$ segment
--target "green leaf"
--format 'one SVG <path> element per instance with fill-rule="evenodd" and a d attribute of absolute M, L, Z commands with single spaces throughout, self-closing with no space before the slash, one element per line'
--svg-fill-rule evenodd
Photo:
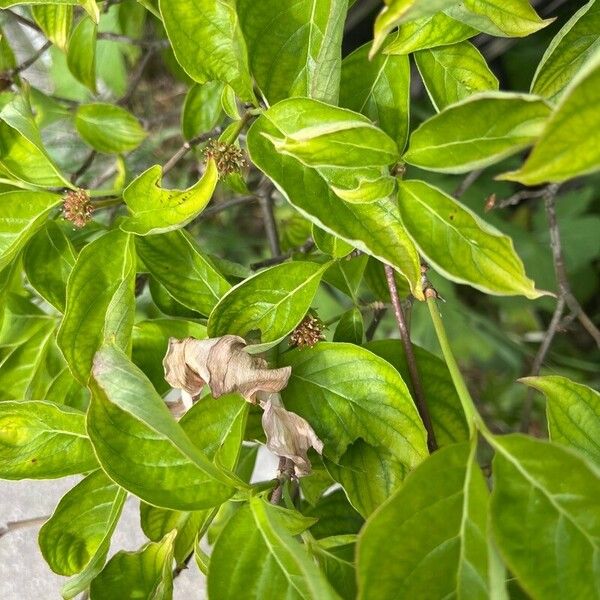
<path fill-rule="evenodd" d="M 160 181 L 162 174 L 162 167 L 158 165 L 151 167 L 135 179 L 123 192 L 123 197 L 131 214 L 121 225 L 122 230 L 139 235 L 146 235 L 164 233 L 182 228 L 198 215 L 205 207 L 211 199 L 218 180 L 218 173 L 214 160 L 209 160 L 205 172 L 198 182 L 186 190 L 160 188 Z"/>
<path fill-rule="evenodd" d="M 277 0 L 263 0 L 258 3 L 251 0 L 237 0 L 237 6 L 241 27 L 247 43 L 251 70 L 259 87 L 270 105 L 292 96 L 304 96 L 333 103 L 337 103 L 341 58 L 341 44 L 348 0 L 301 0 L 283 5 Z"/>
<path fill-rule="evenodd" d="M 463 41 L 449 46 L 441 46 L 431 49 L 421 50 L 415 53 L 415 60 L 429 96 L 435 109 L 439 111 L 461 100 L 478 92 L 498 89 L 498 81 L 489 68 L 484 58 L 476 47 L 467 41 Z"/>
<path fill-rule="evenodd" d="M 19 191 L 4 192 L 0 194 L 0 270 L 4 268 L 14 260 L 25 245 L 44 225 L 49 215 L 61 201 L 61 197 L 56 194 L 39 191 Z"/>
<path fill-rule="evenodd" d="M 76 79 L 87 87 L 94 93 L 96 93 L 96 47 L 97 25 L 92 18 L 84 17 L 79 22 L 72 31 L 68 44 L 67 61 L 67 65 L 71 73 Z"/>
<path fill-rule="evenodd" d="M 208 337 L 217 337 L 227 334 L 234 334 L 243 337 L 254 331 L 260 332 L 260 344 L 252 348 L 256 350 L 273 346 L 280 341 L 298 325 L 308 311 L 318 288 L 322 275 L 329 264 L 322 265 L 308 262 L 288 262 L 262 271 L 243 281 L 225 294 L 210 314 L 208 325 Z"/>
<path fill-rule="evenodd" d="M 576 12 L 562 28 L 554 38 L 546 50 L 538 66 L 531 85 L 531 92 L 552 99 L 558 98 L 576 74 L 588 60 L 592 59 L 600 47 L 600 38 L 598 34 L 600 27 L 600 5 L 595 0 L 591 0 Z"/>
<path fill-rule="evenodd" d="M 487 293 L 498 295 L 523 295 L 530 299 L 539 298 L 544 293 L 535 289 L 533 281 L 527 278 L 522 262 L 516 253 L 511 239 L 484 221 L 464 205 L 440 190 L 422 181 L 401 181 L 399 188 L 399 205 L 404 225 L 422 254 L 433 267 L 446 277 L 458 283 L 466 283 Z"/>
<path fill-rule="evenodd" d="M 403 157 L 406 162 L 424 169 L 446 173 L 463 173 L 490 165 L 518 152 L 535 142 L 542 132 L 546 120 L 550 113 L 550 107 L 542 100 L 534 96 L 502 92 L 487 92 L 475 95 L 447 108 L 423 123 L 412 133 L 408 150 Z"/>
<path fill-rule="evenodd" d="M 396 142 L 398 148 L 404 148 L 408 136 L 409 122 L 410 71 L 408 57 L 389 56 L 381 55 L 369 60 L 369 44 L 365 44 L 343 59 L 340 92 L 340 105 L 363 114 L 374 122 Z"/>
<path fill-rule="evenodd" d="M 130 362 L 122 352 L 114 348 L 105 347 L 95 356 L 92 400 L 87 417 L 87 429 L 98 459 L 106 473 L 121 486 L 146 501 L 156 506 L 178 510 L 197 510 L 220 505 L 232 495 L 237 482 L 233 476 L 211 462 L 194 444 L 178 423 L 174 420 L 164 402 L 141 371 Z"/>
<path fill-rule="evenodd" d="M 503 559 L 520 584 L 531 597 L 547 600 L 570 598 L 600 598 L 598 556 L 600 549 L 600 479 L 598 470 L 571 451 L 561 446 L 515 434 L 493 438 L 492 443 L 496 452 L 493 467 L 495 485 L 492 495 L 490 510 L 493 535 Z"/>
<path fill-rule="evenodd" d="M 403 24 L 394 37 L 392 42 L 384 47 L 384 54 L 402 55 L 425 49 L 461 42 L 477 34 L 477 30 L 442 13 L 437 13 L 435 15 Z"/>
<path fill-rule="evenodd" d="M 356 577 L 355 568 L 353 563 L 354 549 L 354 545 L 344 540 L 339 540 L 340 536 L 335 536 L 314 542 L 309 540 L 309 549 L 317 561 L 320 567 L 338 594 L 346 600 L 354 600 L 356 597 Z"/>
<path fill-rule="evenodd" d="M 223 84 L 219 82 L 208 82 L 204 84 L 196 84 L 191 87 L 187 93 L 182 113 L 182 119 L 181 123 L 183 135 L 188 140 L 202 133 L 209 131 L 215 127 L 221 119 L 222 114 L 221 101 L 221 94 L 223 90 Z"/>
<path fill-rule="evenodd" d="M 75 250 L 63 231 L 54 221 L 49 220 L 41 230 L 29 241 L 24 256 L 23 265 L 30 284 L 41 297 L 62 313 L 65 309 L 66 297 L 66 284 L 76 262 Z"/>
<path fill-rule="evenodd" d="M 96 151 L 109 154 L 115 154 L 127 152 L 136 149 L 147 135 L 140 123 L 131 113 L 121 107 L 115 105 L 102 103 L 80 104 L 75 114 L 75 124 L 77 131 L 84 141 Z"/>
<path fill-rule="evenodd" d="M 354 307 L 343 314 L 339 321 L 334 333 L 333 340 L 335 342 L 343 342 L 352 343 L 358 345 L 362 344 L 364 333 L 364 324 L 362 314 L 358 308 Z"/>
<path fill-rule="evenodd" d="M 462 407 L 447 366 L 441 359 L 421 347 L 413 345 L 413 350 L 424 393 L 431 416 L 438 445 L 443 446 L 469 440 L 469 431 Z M 389 339 L 370 342 L 364 347 L 387 361 L 398 370 L 405 381 L 409 381 L 409 370 L 403 346 L 401 340 Z"/>
<path fill-rule="evenodd" d="M 404 23 L 430 17 L 452 5 L 456 4 L 459 0 L 386 0 L 386 4 L 377 17 L 374 26 L 374 36 L 373 45 L 370 56 L 374 56 L 378 49 L 382 46 L 388 33 L 397 26 Z"/>
<path fill-rule="evenodd" d="M 401 488 L 372 516 L 359 536 L 357 570 L 361 600 L 394 600 L 400 597 L 411 598 L 430 598 L 487 599 L 491 597 L 488 587 L 487 515 L 488 493 L 485 481 L 475 460 L 474 451 L 467 443 L 442 448 L 430 457 L 408 476 Z"/>
<path fill-rule="evenodd" d="M 105 343 L 114 343 L 124 349 L 130 348 L 135 309 L 134 287 L 135 283 L 135 261 L 131 236 L 115 229 L 90 243 L 80 252 L 67 285 L 65 315 L 59 329 L 57 340 L 73 375 L 85 386 L 90 376 L 94 354 Z"/>
<path fill-rule="evenodd" d="M 446 14 L 492 36 L 517 37 L 522 37 L 532 34 L 553 22 L 554 18 L 544 20 L 540 18 L 530 4 L 529 0 L 466 0 L 445 10 Z"/>
<path fill-rule="evenodd" d="M 543 377 L 523 377 L 519 381 L 544 393 L 547 399 L 546 409 L 550 439 L 555 442 L 561 443 L 576 449 L 583 453 L 588 458 L 600 465 L 600 393 L 586 386 L 560 376 L 547 376 Z"/>
<path fill-rule="evenodd" d="M 171 600 L 173 591 L 173 545 L 175 532 L 170 532 L 158 543 L 149 543 L 137 552 L 120 551 L 111 558 L 98 576 L 91 582 L 90 591 L 90 600 L 123 600 L 123 598 L 134 598 L 158 600 Z"/>
<path fill-rule="evenodd" d="M 63 4 L 42 4 L 33 6 L 31 10 L 35 21 L 42 30 L 45 36 L 56 46 L 62 50 L 66 51 L 68 40 L 70 35 L 73 17 L 73 9 L 71 5 Z"/>
<path fill-rule="evenodd" d="M 77 574 L 87 566 L 101 548 L 106 537 L 114 526 L 120 514 L 127 494 L 109 479 L 102 471 L 98 470 L 93 472 L 74 487 L 61 499 L 52 516 L 42 527 L 39 534 L 39 545 L 44 558 L 54 572 L 66 576 Z"/>
<path fill-rule="evenodd" d="M 215 268 L 209 259 L 202 254 L 197 243 L 193 237 L 183 230 L 177 230 L 159 235 L 136 238 L 136 250 L 150 273 L 168 292 L 176 300 L 185 306 L 207 316 L 231 286 Z"/>
<path fill-rule="evenodd" d="M 231 85 L 241 99 L 249 101 L 254 101 L 251 78 L 248 71 L 248 61 L 245 41 L 239 23 L 234 0 L 221 0 L 217 2 L 210 0 L 181 0 L 177 2 L 161 0 L 159 4 L 164 25 L 178 62 L 192 79 L 200 83 L 215 80 Z"/>
<path fill-rule="evenodd" d="M 329 255 L 333 258 L 342 258 L 348 255 L 353 250 L 352 246 L 338 237 L 327 232 L 321 229 L 313 223 L 312 228 L 312 237 L 316 247 L 322 252 Z"/>
<path fill-rule="evenodd" d="M 34 119 L 28 97 L 25 93 L 16 95 L 0 109 L 0 167 L 13 177 L 19 180 L 41 187 L 72 187 L 70 183 L 64 178 L 44 147 L 38 127 Z"/>
<path fill-rule="evenodd" d="M 538 141 L 521 169 L 503 174 L 497 178 L 517 181 L 526 185 L 535 185 L 545 182 L 560 182 L 596 171 L 600 168 L 600 112 L 597 107 L 600 102 L 600 49 L 595 55 L 579 72 L 566 89 L 563 97 L 548 121 Z"/>
<path fill-rule="evenodd" d="M 133 328 L 133 337 L 132 360 L 144 373 L 151 381 L 158 392 L 162 395 L 171 389 L 164 378 L 164 368 L 162 362 L 167 351 L 169 338 L 174 337 L 180 339 L 191 337 L 201 339 L 206 337 L 206 327 L 197 323 L 180 319 L 164 319 L 143 320 L 135 324 Z"/>
<path fill-rule="evenodd" d="M 305 418 L 311 425 L 324 444 L 324 456 L 336 462 L 340 460 L 349 444 L 360 438 L 371 445 L 386 448 L 398 460 L 410 467 L 416 466 L 427 454 L 424 429 L 406 386 L 397 371 L 387 362 L 364 349 L 350 344 L 322 342 L 313 347 L 288 352 L 281 356 L 280 366 L 292 366 L 292 372 L 288 386 L 281 392 L 286 407 Z"/>
<path fill-rule="evenodd" d="M 288 200 L 302 215 L 327 232 L 336 235 L 353 246 L 376 257 L 397 269 L 410 284 L 415 297 L 422 299 L 420 265 L 417 253 L 401 224 L 396 204 L 388 199 L 381 200 L 367 204 L 351 204 L 343 201 L 330 190 L 327 182 L 316 170 L 306 166 L 296 158 L 278 153 L 271 142 L 264 136 L 280 137 L 285 135 L 276 123 L 289 118 L 280 108 L 285 104 L 294 105 L 295 99 L 281 103 L 270 109 L 257 119 L 250 129 L 247 138 L 248 150 L 255 165 L 271 178 Z"/>
<path fill-rule="evenodd" d="M 39 401 L 0 401 L 0 478 L 12 480 L 27 479 L 54 479 L 91 470 L 97 467 L 97 461 L 86 433 L 84 414 L 66 407 Z"/>
<path fill-rule="evenodd" d="M 207 583 L 209 596 L 213 600 L 222 600 L 242 598 L 296 598 L 306 600 L 331 600 L 339 598 L 305 550 L 293 537 L 303 531 L 312 522 L 297 513 L 271 505 L 259 497 L 253 497 L 232 516 L 218 538 L 211 556 Z"/>

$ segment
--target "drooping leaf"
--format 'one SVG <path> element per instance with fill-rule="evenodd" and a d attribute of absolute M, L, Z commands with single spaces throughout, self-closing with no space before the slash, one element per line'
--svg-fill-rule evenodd
<path fill-rule="evenodd" d="M 112 104 L 100 103 L 79 105 L 75 114 L 75 124 L 77 131 L 84 141 L 96 151 L 109 154 L 115 154 L 127 152 L 136 149 L 147 135 L 139 121 L 129 112 L 123 108 Z"/>
<path fill-rule="evenodd" d="M 577 449 L 593 461 L 600 465 L 600 394 L 595 390 L 561 376 L 547 376 L 543 377 L 528 377 L 518 380 L 544 393 L 547 399 L 546 410 L 550 439 L 555 442 L 561 443 Z"/>
<path fill-rule="evenodd" d="M 58 310 L 64 313 L 66 300 L 66 284 L 76 262 L 75 250 L 61 228 L 53 221 L 49 220 L 41 230 L 29 241 L 24 256 L 23 265 L 29 282 L 39 295 Z"/>
<path fill-rule="evenodd" d="M 333 342 L 343 342 L 352 343 L 358 345 L 362 344 L 364 333 L 364 324 L 362 314 L 358 308 L 354 307 L 343 314 L 339 321 L 334 333 Z"/>
<path fill-rule="evenodd" d="M 182 131 L 185 138 L 189 140 L 195 136 L 213 129 L 219 122 L 222 114 L 221 101 L 221 94 L 223 90 L 223 83 L 213 81 L 202 84 L 196 84 L 191 87 L 186 96 L 181 119 Z"/>
<path fill-rule="evenodd" d="M 314 521 L 294 512 L 269 504 L 259 497 L 252 497 L 248 503 L 240 507 L 227 523 L 218 538 L 211 556 L 207 582 L 210 599 L 223 600 L 245 597 L 252 598 L 296 598 L 306 600 L 331 600 L 339 598 L 303 547 L 293 537 L 306 529 Z"/>
<path fill-rule="evenodd" d="M 157 506 L 179 510 L 197 510 L 219 505 L 231 496 L 234 490 L 235 479 L 223 469 L 215 465 L 198 449 L 171 415 L 165 404 L 143 373 L 128 360 L 124 354 L 115 348 L 105 347 L 95 357 L 92 400 L 87 417 L 87 430 L 103 470 L 117 483 L 144 500 Z M 138 401 L 144 399 L 143 405 Z"/>
<path fill-rule="evenodd" d="M 370 444 L 388 449 L 396 459 L 411 467 L 419 463 L 427 454 L 424 429 L 406 386 L 397 371 L 384 360 L 364 349 L 350 344 L 321 342 L 315 346 L 285 353 L 281 358 L 280 364 L 292 366 L 292 373 L 287 387 L 281 393 L 287 408 L 302 416 L 308 421 L 324 444 L 324 456 L 336 462 L 340 460 L 349 444 L 360 438 Z"/>
<path fill-rule="evenodd" d="M 474 45 L 466 41 L 450 45 L 422 50 L 415 53 L 415 60 L 429 96 L 435 109 L 439 111 L 467 97 L 479 92 L 498 89 L 498 81 L 488 66 L 484 58 Z"/>
<path fill-rule="evenodd" d="M 399 205 L 404 225 L 423 255 L 434 268 L 453 281 L 468 284 L 487 293 L 499 295 L 523 295 L 532 300 L 543 295 L 526 276 L 523 264 L 514 249 L 512 240 L 481 219 L 467 207 L 438 189 L 422 181 L 411 180 L 401 182 L 399 189 Z"/>
<path fill-rule="evenodd" d="M 176 2 L 161 0 L 159 5 L 164 25 L 178 62 L 192 79 L 200 83 L 215 80 L 229 84 L 241 99 L 253 101 L 252 81 L 249 74 L 246 45 L 236 12 L 236 3 L 232 0 L 221 0 L 217 2 L 210 0 L 183 0 Z"/>
<path fill-rule="evenodd" d="M 339 595 L 346 600 L 354 600 L 356 596 L 356 579 L 355 566 L 353 562 L 354 552 L 354 544 L 348 541 L 348 536 L 333 536 L 313 542 L 309 539 L 309 549 L 329 581 Z"/>
<path fill-rule="evenodd" d="M 546 50 L 538 66 L 531 85 L 531 92 L 552 99 L 558 98 L 576 74 L 587 61 L 591 59 L 600 47 L 600 37 L 598 33 L 600 26 L 600 5 L 595 0 L 591 0 L 576 12 L 560 30 Z"/>
<path fill-rule="evenodd" d="M 129 235 L 116 229 L 89 243 L 80 253 L 67 284 L 65 315 L 59 329 L 57 341 L 74 376 L 85 386 L 90 376 L 94 354 L 105 343 L 113 343 L 126 350 L 130 348 L 135 308 L 134 288 L 135 282 L 135 258 L 133 254 L 133 241 Z"/>
<path fill-rule="evenodd" d="M 97 462 L 85 429 L 85 415 L 70 408 L 40 401 L 0 401 L 0 479 L 51 479 L 84 472 L 96 468 Z"/>
<path fill-rule="evenodd" d="M 357 570 L 361 600 L 392 600 L 400 597 L 413 598 L 439 598 L 454 597 L 467 600 L 491 598 L 488 587 L 487 516 L 488 494 L 485 481 L 474 458 L 474 453 L 467 443 L 445 447 L 437 451 L 408 476 L 401 488 L 373 515 L 359 536 Z"/>
<path fill-rule="evenodd" d="M 71 30 L 73 15 L 73 7 L 68 4 L 39 4 L 32 6 L 31 10 L 35 21 L 42 30 L 47 38 L 55 45 L 65 52 Z"/>
<path fill-rule="evenodd" d="M 314 224 L 312 226 L 312 237 L 316 247 L 322 252 L 329 255 L 333 258 L 342 258 L 348 255 L 353 250 L 352 246 L 338 237 L 323 230 Z"/>
<path fill-rule="evenodd" d="M 5 192 L 0 194 L 0 271 L 13 261 L 25 245 L 45 223 L 50 213 L 61 201 L 61 197 L 53 193 L 38 191 L 18 191 Z"/>
<path fill-rule="evenodd" d="M 241 26 L 248 48 L 250 67 L 258 86 L 270 104 L 294 96 L 304 96 L 333 103 L 337 103 L 340 72 L 341 54 L 340 50 L 348 0 L 301 0 L 291 3 L 282 4 L 276 0 L 264 0 L 258 3 L 248 0 L 237 0 L 237 9 Z"/>
<path fill-rule="evenodd" d="M 351 204 L 340 199 L 330 190 L 327 182 L 316 170 L 302 164 L 300 160 L 278 152 L 264 134 L 281 138 L 285 134 L 278 128 L 279 112 L 280 103 L 262 115 L 250 128 L 247 138 L 248 148 L 253 162 L 272 179 L 291 204 L 313 223 L 367 253 L 375 256 L 398 270 L 410 284 L 415 297 L 422 298 L 422 291 L 420 287 L 420 265 L 417 253 L 401 225 L 395 202 L 386 199 L 366 204 Z"/>
<path fill-rule="evenodd" d="M 485 92 L 467 98 L 459 103 L 450 106 L 425 122 L 411 134 L 408 150 L 403 157 L 406 162 L 424 169 L 446 173 L 462 173 L 494 164 L 532 144 L 541 134 L 546 120 L 550 113 L 550 107 L 538 97 L 506 92 Z"/>
<path fill-rule="evenodd" d="M 146 598 L 154 600 L 171 600 L 173 591 L 173 545 L 175 532 L 170 532 L 158 543 L 150 542 L 137 552 L 120 551 L 111 558 L 97 577 L 91 582 L 90 591 L 90 600 L 121 600 L 125 598 Z"/>
<path fill-rule="evenodd" d="M 541 19 L 528 0 L 464 0 L 459 3 L 455 3 L 445 10 L 446 14 L 481 31 L 494 36 L 515 37 L 521 37 L 529 35 L 550 24 L 554 19 Z"/>
<path fill-rule="evenodd" d="M 600 113 L 597 109 L 600 98 L 600 50 L 597 50 L 593 59 L 589 60 L 566 89 L 559 104 L 545 126 L 540 138 L 521 169 L 503 174 L 497 178 L 520 182 L 526 185 L 535 185 L 546 182 L 560 182 L 596 171 L 600 168 Z"/>
<path fill-rule="evenodd" d="M 39 534 L 39 545 L 44 558 L 54 572 L 67 577 L 79 573 L 87 567 L 105 543 L 105 539 L 112 531 L 124 504 L 126 493 L 108 478 L 100 469 L 93 472 L 75 486 L 61 499 L 52 516 L 42 527 Z"/>
<path fill-rule="evenodd" d="M 322 275 L 329 264 L 321 265 L 314 262 L 293 262 L 286 263 L 264 270 L 245 280 L 226 293 L 210 314 L 208 325 L 208 337 L 217 337 L 227 334 L 234 334 L 243 337 L 254 330 L 260 332 L 260 346 L 254 346 L 255 350 L 275 345 L 294 329 L 307 313 L 318 288 Z"/>
<path fill-rule="evenodd" d="M 183 230 L 176 230 L 163 234 L 136 238 L 136 249 L 151 275 L 162 285 L 173 298 L 185 306 L 207 316 L 224 294 L 230 289 L 230 285 L 201 251 L 195 239 Z"/>
<path fill-rule="evenodd" d="M 67 62 L 68 67 L 73 76 L 80 82 L 90 89 L 94 93 L 96 93 L 96 49 L 97 25 L 91 17 L 83 17 L 75 27 L 72 32 L 68 43 Z"/>
<path fill-rule="evenodd" d="M 457 43 L 467 39 L 477 34 L 477 30 L 448 16 L 444 13 L 437 13 L 435 15 L 403 24 L 399 29 L 392 42 L 385 46 L 383 53 L 388 54 L 401 55 L 425 49 Z"/>
<path fill-rule="evenodd" d="M 493 445 L 496 452 L 493 464 L 494 484 L 490 508 L 492 533 L 502 557 L 525 591 L 532 597 L 547 600 L 557 600 L 566 596 L 577 598 L 596 598 L 600 596 L 598 570 L 598 557 L 600 550 L 600 476 L 592 464 L 560 445 L 513 434 L 494 438 Z"/>
<path fill-rule="evenodd" d="M 343 60 L 340 90 L 340 105 L 363 114 L 372 120 L 395 141 L 400 149 L 404 148 L 408 135 L 409 115 L 410 77 L 409 61 L 407 57 L 379 55 L 370 60 L 368 55 L 370 45 L 366 44 L 353 52 Z"/>

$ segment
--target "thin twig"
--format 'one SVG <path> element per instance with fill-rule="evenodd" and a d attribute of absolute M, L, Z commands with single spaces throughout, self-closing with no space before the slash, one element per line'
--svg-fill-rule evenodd
<path fill-rule="evenodd" d="M 418 370 L 409 332 L 399 297 L 395 280 L 393 268 L 385 264 L 385 272 L 393 308 L 401 339 L 404 348 L 409 374 L 415 398 L 416 405 L 428 435 L 427 443 L 430 452 L 434 452 L 437 448 L 437 443 Z"/>
<path fill-rule="evenodd" d="M 36 62 L 51 46 L 53 42 L 47 41 L 44 45 L 37 50 L 31 57 L 24 61 L 20 64 L 13 68 L 8 72 L 9 77 L 13 77 L 28 68 Z"/>
<path fill-rule="evenodd" d="M 522 200 L 539 198 L 543 197 L 547 192 L 547 188 L 541 188 L 543 189 L 533 190 L 527 189 L 519 191 L 507 198 L 495 204 L 495 208 L 500 209 L 506 208 L 510 206 L 514 206 L 520 203 Z"/>
<path fill-rule="evenodd" d="M 294 462 L 290 459 L 282 456 L 279 457 L 278 474 L 277 478 L 278 482 L 271 495 L 270 502 L 276 505 L 280 503 L 282 498 L 284 485 L 289 480 L 293 478 L 294 474 Z"/>
<path fill-rule="evenodd" d="M 41 34 L 43 34 L 42 30 L 36 23 L 25 17 L 11 10 L 4 10 L 3 12 L 10 15 L 14 19 L 21 24 L 32 29 Z"/>
<path fill-rule="evenodd" d="M 7 522 L 5 526 L 0 526 L 0 538 L 7 534 L 18 530 L 36 526 L 44 524 L 50 517 L 52 515 L 44 515 L 46 516 L 24 519 L 19 521 Z"/>
<path fill-rule="evenodd" d="M 453 197 L 457 199 L 461 197 L 471 186 L 480 176 L 483 172 L 483 169 L 470 171 L 453 192 Z"/>
<path fill-rule="evenodd" d="M 274 214 L 273 205 L 273 201 L 271 197 L 273 186 L 270 182 L 260 185 L 256 193 L 258 198 L 262 214 L 265 231 L 272 256 L 277 256 L 281 254 L 277 225 Z"/>
<path fill-rule="evenodd" d="M 374 309 L 373 317 L 365 333 L 365 337 L 367 342 L 372 341 L 378 327 L 381 322 L 387 311 L 386 307 Z"/>
<path fill-rule="evenodd" d="M 72 184 L 76 184 L 80 178 L 84 175 L 91 166 L 97 154 L 96 150 L 91 150 L 90 152 L 82 164 L 76 172 L 72 174 L 70 179 Z"/>
<path fill-rule="evenodd" d="M 222 128 L 219 126 L 207 132 L 201 134 L 185 142 L 167 162 L 163 168 L 163 176 L 175 167 L 180 160 L 193 148 L 202 143 L 207 141 L 221 133 Z"/>
<path fill-rule="evenodd" d="M 257 270 L 265 267 L 272 266 L 282 263 L 293 256 L 294 253 L 298 253 L 305 254 L 311 251 L 315 246 L 313 239 L 308 239 L 303 245 L 299 247 L 273 257 L 257 262 L 251 264 L 250 267 L 253 270 Z"/>
<path fill-rule="evenodd" d="M 243 196 L 219 202 L 210 206 L 206 209 L 198 216 L 198 220 L 203 220 L 211 217 L 219 213 L 239 205 L 251 203 L 259 199 L 254 195 L 249 196 Z"/>
<path fill-rule="evenodd" d="M 98 34 L 98 39 L 129 44 L 144 47 L 158 49 L 164 49 L 169 47 L 169 40 L 143 39 L 138 39 L 119 34 L 108 32 L 102 32 Z"/>
<path fill-rule="evenodd" d="M 145 69 L 149 62 L 156 52 L 156 48 L 151 47 L 138 63 L 136 70 L 130 80 L 128 88 L 124 96 L 119 100 L 117 104 L 122 105 L 127 105 L 130 101 L 135 93 L 142 79 Z"/>

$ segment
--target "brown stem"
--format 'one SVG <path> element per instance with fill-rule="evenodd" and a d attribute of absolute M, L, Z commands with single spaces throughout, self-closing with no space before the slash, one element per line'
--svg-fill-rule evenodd
<path fill-rule="evenodd" d="M 24 528 L 33 527 L 44 524 L 50 517 L 52 515 L 44 515 L 46 516 L 24 519 L 19 521 L 7 522 L 5 526 L 0 526 L 0 538 L 7 534 Z"/>
<path fill-rule="evenodd" d="M 457 199 L 461 197 L 471 186 L 480 176 L 483 172 L 483 168 L 478 170 L 472 171 L 466 175 L 466 176 L 457 187 L 453 193 L 453 197 Z"/>
<path fill-rule="evenodd" d="M 281 255 L 281 251 L 276 222 L 273 209 L 273 201 L 271 197 L 273 186 L 266 178 L 261 184 L 256 192 L 260 205 L 266 234 L 269 245 L 270 251 L 273 257 Z"/>
<path fill-rule="evenodd" d="M 365 337 L 367 342 L 371 341 L 373 338 L 379 325 L 381 322 L 387 311 L 386 307 L 374 309 L 373 317 L 365 333 Z"/>
<path fill-rule="evenodd" d="M 257 270 L 264 267 L 276 265 L 286 261 L 288 259 L 296 252 L 305 254 L 311 251 L 315 245 L 313 239 L 308 239 L 303 245 L 297 248 L 261 261 L 253 263 L 249 266 L 253 270 Z"/>
<path fill-rule="evenodd" d="M 28 68 L 33 64 L 51 47 L 52 43 L 48 40 L 44 45 L 37 50 L 31 57 L 15 67 L 9 71 L 9 76 L 13 77 Z"/>
<path fill-rule="evenodd" d="M 191 149 L 200 144 L 207 141 L 221 133 L 222 128 L 219 125 L 212 130 L 201 134 L 185 142 L 173 156 L 166 163 L 163 168 L 163 175 L 164 175 L 174 168 L 177 164 Z"/>
<path fill-rule="evenodd" d="M 81 166 L 76 172 L 72 174 L 70 179 L 72 184 L 77 184 L 78 180 L 84 175 L 91 166 L 97 154 L 96 150 L 92 150 L 85 159 Z"/>
<path fill-rule="evenodd" d="M 271 503 L 276 505 L 280 503 L 282 498 L 285 482 L 292 478 L 294 471 L 294 465 L 292 460 L 285 457 L 279 457 L 278 474 L 278 482 L 272 493 L 270 500 Z"/>
<path fill-rule="evenodd" d="M 437 448 L 437 443 L 419 374 L 409 332 L 399 297 L 394 276 L 394 270 L 389 265 L 385 265 L 385 273 L 396 320 L 404 349 L 410 378 L 417 408 L 428 435 L 427 443 L 430 452 L 434 452 Z"/>
<path fill-rule="evenodd" d="M 151 47 L 140 61 L 129 83 L 128 88 L 124 96 L 119 100 L 117 104 L 124 106 L 128 105 L 135 93 L 143 77 L 144 72 L 149 62 L 155 53 L 156 49 Z"/>

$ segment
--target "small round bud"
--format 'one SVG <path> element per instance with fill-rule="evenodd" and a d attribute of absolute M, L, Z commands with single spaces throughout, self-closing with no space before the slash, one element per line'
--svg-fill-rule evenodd
<path fill-rule="evenodd" d="M 308 313 L 292 333 L 290 337 L 290 345 L 294 347 L 298 347 L 302 348 L 307 347 L 312 347 L 320 341 L 325 339 L 323 332 L 325 326 L 319 318 Z"/>
<path fill-rule="evenodd" d="M 209 141 L 204 151 L 204 155 L 207 160 L 212 159 L 215 161 L 219 175 L 224 176 L 239 172 L 248 165 L 245 153 L 241 148 L 233 144 L 228 144 L 217 139 L 214 139 Z"/>

